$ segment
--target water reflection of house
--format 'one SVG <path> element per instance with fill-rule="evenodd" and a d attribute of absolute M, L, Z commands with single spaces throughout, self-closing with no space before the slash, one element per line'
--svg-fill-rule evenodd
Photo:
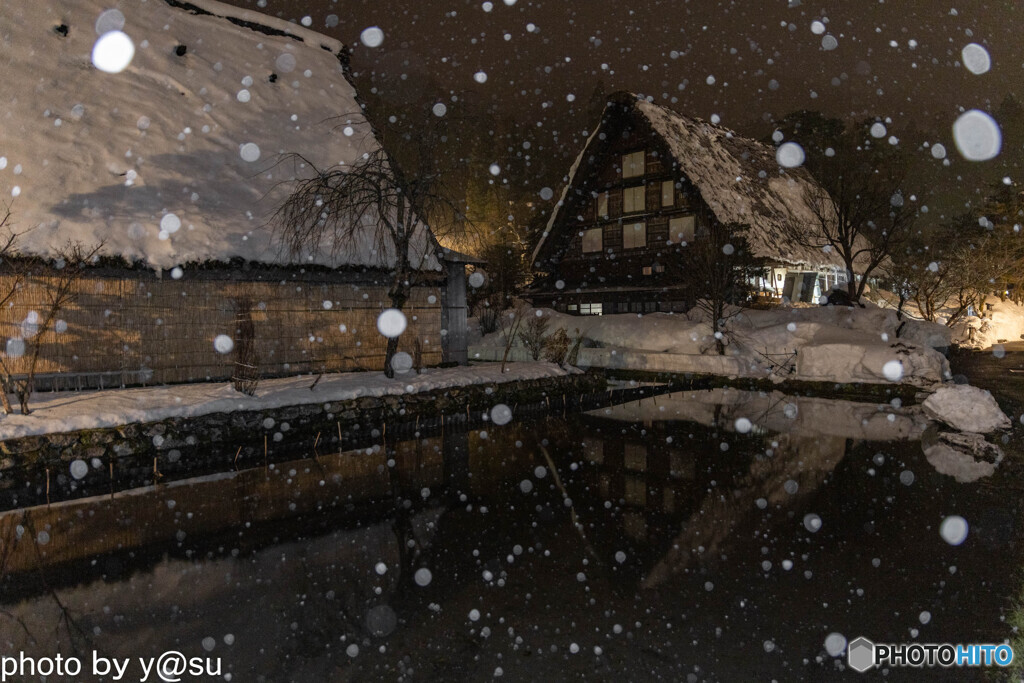
<path fill-rule="evenodd" d="M 74 285 L 75 299 L 41 340 L 40 384 L 77 387 L 230 378 L 234 358 L 213 348 L 217 336 L 236 337 L 242 320 L 251 320 L 262 375 L 381 367 L 387 340 L 376 331 L 376 315 L 387 306 L 396 246 L 369 227 L 353 242 L 292 257 L 273 238 L 269 218 L 294 178 L 355 160 L 379 147 L 348 76 L 347 48 L 338 41 L 290 22 L 206 0 L 187 3 L 157 2 L 114 10 L 99 0 L 0 3 L 0 24 L 7 28 L 0 50 L 7 96 L 1 105 L 0 150 L 6 170 L 0 192 L 10 198 L 18 254 L 36 259 L 23 262 L 29 273 L 3 310 L 0 333 L 8 339 L 31 338 L 47 311 L 47 296 L 59 276 L 59 252 L 70 240 L 91 247 L 102 243 L 101 259 Z M 446 258 L 426 226 L 421 226 L 408 251 L 418 282 L 406 307 L 410 326 L 400 345 L 411 353 L 419 340 L 425 364 L 461 359 L 458 334 L 464 328 L 464 263 Z M 103 73 L 89 63 L 97 27 L 116 18 L 138 45 L 130 67 L 118 74 Z M 6 293 L 15 281 L 6 260 L 0 290 Z M 25 372 L 26 359 L 8 357 L 14 373 Z M 302 154 L 303 163 L 283 163 L 287 153 Z M 443 321 L 445 303 L 453 301 L 452 318 Z"/>
<path fill-rule="evenodd" d="M 589 314 L 686 310 L 694 296 L 683 283 L 669 279 L 674 268 L 665 268 L 689 242 L 700 240 L 707 221 L 748 224 L 751 229 L 748 239 L 754 255 L 767 259 L 769 266 L 751 287 L 769 298 L 785 296 L 793 300 L 810 301 L 846 278 L 841 262 L 832 255 L 803 247 L 784 238 L 784 224 L 814 226 L 815 220 L 804 194 L 814 181 L 803 169 L 781 169 L 770 146 L 745 138 L 717 125 L 691 118 L 624 92 L 611 97 L 598 125 L 569 172 L 569 181 L 531 257 L 537 277 L 530 293 L 534 304 L 572 313 Z"/>

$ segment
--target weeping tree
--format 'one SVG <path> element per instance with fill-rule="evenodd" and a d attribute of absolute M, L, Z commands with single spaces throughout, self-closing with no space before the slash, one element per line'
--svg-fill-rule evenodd
<path fill-rule="evenodd" d="M 292 161 L 303 175 L 292 182 L 291 192 L 272 216 L 276 238 L 292 258 L 328 253 L 335 257 L 357 253 L 359 263 L 392 269 L 388 296 L 392 307 L 401 311 L 408 302 L 413 287 L 421 278 L 424 259 L 431 253 L 440 253 L 434 234 L 426 225 L 452 227 L 461 222 L 463 215 L 444 182 L 444 167 L 436 161 L 432 140 L 441 133 L 435 125 L 414 143 L 416 154 L 404 153 L 408 172 L 386 150 L 386 133 L 373 131 L 358 114 L 343 119 L 342 125 L 363 126 L 364 134 L 371 139 L 374 135 L 384 146 L 368 143 L 369 150 L 353 163 L 321 168 L 299 154 L 286 154 L 281 161 Z M 399 336 L 389 336 L 384 363 L 385 376 L 394 377 L 392 361 L 398 349 Z"/>

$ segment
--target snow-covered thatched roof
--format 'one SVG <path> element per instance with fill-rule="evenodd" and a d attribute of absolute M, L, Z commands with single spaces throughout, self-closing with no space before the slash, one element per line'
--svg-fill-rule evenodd
<path fill-rule="evenodd" d="M 815 188 L 815 182 L 804 169 L 780 167 L 772 146 L 739 135 L 723 127 L 683 115 L 627 93 L 619 93 L 609 101 L 601 126 L 592 135 L 571 168 L 567 184 L 532 257 L 536 263 L 553 228 L 557 225 L 583 159 L 587 157 L 605 125 L 616 117 L 607 116 L 609 108 L 630 107 L 649 124 L 653 132 L 661 138 L 679 169 L 692 183 L 717 219 L 724 223 L 741 223 L 749 226 L 748 243 L 756 256 L 787 264 L 814 268 L 843 265 L 836 255 L 800 245 L 786 238 L 786 226 L 794 225 L 812 229 L 818 223 L 806 199 L 806 191 Z"/>
<path fill-rule="evenodd" d="M 226 261 L 235 258 L 264 263 L 387 267 L 394 262 L 394 247 L 380 254 L 369 232 L 340 251 L 289 259 L 272 239 L 268 220 L 287 191 L 290 178 L 309 175 L 311 169 L 281 160 L 296 152 L 321 169 L 353 162 L 379 146 L 341 63 L 346 49 L 340 42 L 297 25 L 211 0 L 140 0 L 35 0 L 0 3 L 0 65 L 4 97 L 0 98 L 0 200 L 9 203 L 21 253 L 51 256 L 70 240 L 89 244 L 104 243 L 103 254 L 162 268 L 190 262 Z M 100 33 L 122 24 L 136 51 L 128 67 L 117 74 L 96 69 L 90 57 Z M 437 269 L 436 244 L 424 226 L 411 250 L 414 265 Z"/>

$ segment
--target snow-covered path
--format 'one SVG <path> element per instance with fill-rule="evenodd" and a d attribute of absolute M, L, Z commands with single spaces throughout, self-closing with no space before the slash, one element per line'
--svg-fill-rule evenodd
<path fill-rule="evenodd" d="M 410 373 L 389 379 L 379 372 L 358 372 L 324 375 L 311 391 L 315 376 L 307 376 L 262 380 L 254 397 L 248 397 L 234 390 L 229 383 L 207 383 L 82 392 L 59 392 L 34 395 L 30 403 L 31 415 L 0 415 L 0 441 L 27 436 L 74 431 L 156 421 L 176 417 L 192 417 L 209 414 L 272 409 L 288 406 L 343 401 L 363 397 L 395 396 L 477 384 L 503 383 L 563 376 L 580 371 L 542 362 L 508 363 L 505 374 L 495 363 L 440 369 L 426 369 L 419 375 Z"/>

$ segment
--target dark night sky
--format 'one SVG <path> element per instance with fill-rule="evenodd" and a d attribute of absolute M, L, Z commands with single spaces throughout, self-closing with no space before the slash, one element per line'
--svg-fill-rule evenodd
<path fill-rule="evenodd" d="M 953 169 L 969 164 L 956 156 L 950 126 L 962 110 L 975 108 L 993 112 L 1010 92 L 1020 100 L 1024 76 L 1024 9 L 1019 1 L 898 0 L 819 3 L 778 0 L 719 2 L 637 0 L 633 2 L 531 1 L 431 0 L 392 3 L 385 0 L 269 0 L 260 8 L 255 0 L 231 0 L 236 4 L 297 21 L 309 15 L 312 28 L 341 39 L 353 48 L 352 65 L 362 92 L 370 83 L 400 101 L 431 97 L 451 103 L 451 96 L 475 99 L 522 124 L 518 134 L 535 139 L 534 149 L 556 147 L 573 157 L 582 144 L 577 116 L 601 80 L 606 92 L 627 89 L 646 94 L 687 114 L 708 119 L 717 113 L 722 124 L 749 135 L 762 136 L 771 131 L 766 121 L 804 107 L 847 118 L 889 117 L 892 131 L 913 125 L 950 149 Z M 970 43 L 983 44 L 992 59 L 991 71 L 975 76 L 960 63 L 962 47 Z M 372 48 L 359 44 L 361 31 L 378 25 L 386 35 L 382 45 Z M 835 49 L 822 49 L 825 36 L 835 37 Z M 825 35 L 811 30 L 815 20 L 825 23 Z M 482 86 L 473 79 L 481 69 L 489 76 Z M 1004 154 L 1020 154 L 1020 150 L 1004 148 Z"/>

